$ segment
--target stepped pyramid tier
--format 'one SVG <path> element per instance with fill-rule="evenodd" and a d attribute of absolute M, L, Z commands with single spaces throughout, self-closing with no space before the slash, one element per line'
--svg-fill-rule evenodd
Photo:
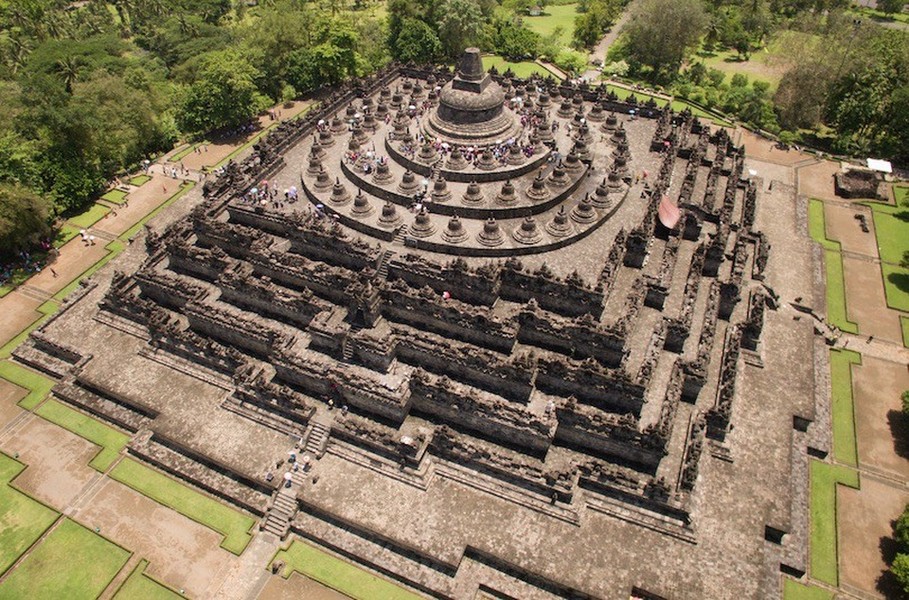
<path fill-rule="evenodd" d="M 518 242 L 525 245 L 531 245 L 539 243 L 542 239 L 543 235 L 535 220 L 532 216 L 527 216 L 521 223 L 519 227 L 513 232 L 512 237 Z"/>
<path fill-rule="evenodd" d="M 340 116 L 340 114 L 336 114 L 332 120 L 330 125 L 330 129 L 332 133 L 336 135 L 342 133 L 347 132 L 348 128 L 346 123 Z"/>
<path fill-rule="evenodd" d="M 377 165 L 372 177 L 373 182 L 380 185 L 389 185 L 394 181 L 394 177 L 390 170 L 387 160 L 382 160 Z"/>
<path fill-rule="evenodd" d="M 349 202 L 351 198 L 350 194 L 346 188 L 341 182 L 339 178 L 336 178 L 336 182 L 332 187 L 332 191 L 328 201 L 334 205 L 340 206 Z"/>
<path fill-rule="evenodd" d="M 616 129 L 618 125 L 618 121 L 617 117 L 614 112 L 610 112 L 606 118 L 601 128 L 605 132 L 609 133 L 613 133 Z"/>
<path fill-rule="evenodd" d="M 500 85 L 494 81 L 488 73 L 484 72 L 479 48 L 468 48 L 460 60 L 455 78 L 443 86 L 439 96 L 439 106 L 431 109 L 426 124 L 426 132 L 450 143 L 469 143 L 478 145 L 495 144 L 520 136 L 521 125 L 511 111 L 504 108 L 505 94 Z"/>
<path fill-rule="evenodd" d="M 461 199 L 462 204 L 470 206 L 478 206 L 484 204 L 486 200 L 480 186 L 477 181 L 473 181 L 468 184 L 467 189 Z"/>
<path fill-rule="evenodd" d="M 597 217 L 597 213 L 590 200 L 589 195 L 585 194 L 584 198 L 573 208 L 570 215 L 572 220 L 578 223 L 585 224 L 595 221 Z"/>
<path fill-rule="evenodd" d="M 433 202 L 444 203 L 451 199 L 452 193 L 447 186 L 445 178 L 440 176 L 433 181 L 433 188 L 430 195 Z"/>
<path fill-rule="evenodd" d="M 519 202 L 515 192 L 515 188 L 511 181 L 512 180 L 507 180 L 503 185 L 496 197 L 496 204 L 504 206 L 512 206 Z"/>
<path fill-rule="evenodd" d="M 547 200 L 552 196 L 546 184 L 543 174 L 543 170 L 541 169 L 532 183 L 525 193 L 531 200 L 538 203 Z"/>
<path fill-rule="evenodd" d="M 446 169 L 454 171 L 458 171 L 467 168 L 469 164 L 465 158 L 459 146 L 455 146 L 450 153 L 446 163 Z"/>
<path fill-rule="evenodd" d="M 406 170 L 397 188 L 400 193 L 406 195 L 412 195 L 420 189 L 421 185 L 412 171 Z"/>
<path fill-rule="evenodd" d="M 403 220 L 396 207 L 392 202 L 386 202 L 383 206 L 378 221 L 379 226 L 385 228 L 395 228 L 402 224 Z"/>
<path fill-rule="evenodd" d="M 569 216 L 565 209 L 564 205 L 562 205 L 549 223 L 546 224 L 545 228 L 550 235 L 557 238 L 563 238 L 567 237 L 573 233 L 573 228 L 569 220 Z"/>
<path fill-rule="evenodd" d="M 442 233 L 442 237 L 445 242 L 452 244 L 458 244 L 464 241 L 468 238 L 469 234 L 458 216 L 454 215 L 448 222 L 446 229 Z"/>
<path fill-rule="evenodd" d="M 424 238 L 432 236 L 436 231 L 436 227 L 430 217 L 428 210 L 424 206 L 417 214 L 412 225 L 410 226 L 409 233 L 411 236 L 419 238 Z"/>
<path fill-rule="evenodd" d="M 359 191 L 355 198 L 351 212 L 353 214 L 359 218 L 363 218 L 372 214 L 375 209 L 364 194 L 362 190 Z"/>
<path fill-rule="evenodd" d="M 477 236 L 477 240 L 482 245 L 490 247 L 500 246 L 504 241 L 504 234 L 494 218 L 490 218 L 484 223 L 482 231 Z"/>

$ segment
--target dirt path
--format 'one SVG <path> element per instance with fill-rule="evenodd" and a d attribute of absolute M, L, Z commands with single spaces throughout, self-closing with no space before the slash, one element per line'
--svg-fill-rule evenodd
<path fill-rule="evenodd" d="M 627 5 L 618 19 L 606 34 L 596 45 L 588 58 L 589 63 L 596 59 L 605 62 L 605 58 L 610 47 L 618 37 L 623 27 L 630 17 L 631 10 L 635 3 L 634 0 Z M 583 76 L 589 80 L 595 80 L 600 76 L 600 72 L 595 69 L 590 69 L 583 73 Z"/>

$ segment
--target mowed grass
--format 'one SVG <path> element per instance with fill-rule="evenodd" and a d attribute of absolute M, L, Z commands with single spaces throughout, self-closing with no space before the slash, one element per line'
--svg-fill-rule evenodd
<path fill-rule="evenodd" d="M 858 325 L 848 320 L 845 293 L 845 284 L 840 243 L 826 238 L 824 206 L 820 200 L 813 199 L 809 200 L 809 235 L 824 247 L 826 278 L 827 304 L 827 320 L 832 324 L 842 330 L 851 333 L 858 333 Z"/>
<path fill-rule="evenodd" d="M 909 312 L 909 270 L 903 269 L 897 266 L 882 263 L 881 267 L 883 278 L 886 298 L 888 306 L 897 310 Z"/>
<path fill-rule="evenodd" d="M 847 350 L 831 350 L 830 355 L 831 385 L 833 421 L 834 454 L 837 461 L 857 467 L 857 452 L 854 417 L 854 405 L 851 364 L 861 364 L 861 354 Z"/>
<path fill-rule="evenodd" d="M 295 571 L 319 582 L 357 600 L 371 600 L 375 599 L 390 600 L 418 600 L 419 596 L 385 579 L 381 578 L 318 549 L 305 542 L 295 541 L 285 550 L 279 551 L 273 560 L 280 560 L 287 563 L 282 577 L 287 578 Z"/>
<path fill-rule="evenodd" d="M 124 202 L 127 195 L 127 192 L 117 189 L 113 189 L 101 196 L 101 200 L 102 199 L 118 204 L 122 204 Z M 132 180 L 129 182 L 132 183 Z"/>
<path fill-rule="evenodd" d="M 563 28 L 557 41 L 564 47 L 570 47 L 572 40 L 575 16 L 578 16 L 577 4 L 571 4 L 546 6 L 542 15 L 535 17 L 529 16 L 523 17 L 523 22 L 528 28 L 544 37 L 551 35 L 559 27 Z"/>
<path fill-rule="evenodd" d="M 35 414 L 72 432 L 101 447 L 101 449 L 89 463 L 91 467 L 101 472 L 105 472 L 116 459 L 129 440 L 129 436 L 84 414 L 79 412 L 52 399 L 45 403 L 35 410 Z"/>
<path fill-rule="evenodd" d="M 0 585 L 0 599 L 49 598 L 72 600 L 93 600 L 98 597 L 131 556 L 129 552 L 71 520 L 65 519 L 18 565 Z"/>
<path fill-rule="evenodd" d="M 1 361 L 0 366 L 0 377 L 12 383 L 29 391 L 29 392 L 17 405 L 29 411 L 36 406 L 47 396 L 54 384 L 54 381 L 36 372 L 9 361 Z"/>
<path fill-rule="evenodd" d="M 0 575 L 6 572 L 15 562 L 54 522 L 60 514 L 10 486 L 10 482 L 24 469 L 25 465 L 0 452 Z"/>
<path fill-rule="evenodd" d="M 909 186 L 903 186 L 895 185 L 893 188 L 895 203 L 898 206 L 909 206 Z"/>
<path fill-rule="evenodd" d="M 833 593 L 819 587 L 803 584 L 789 578 L 785 578 L 784 582 L 783 599 L 786 600 L 833 600 L 834 596 Z"/>
<path fill-rule="evenodd" d="M 94 204 L 89 209 L 82 213 L 69 218 L 68 221 L 73 226 L 84 229 L 92 226 L 110 212 L 111 208 L 98 204 Z"/>
<path fill-rule="evenodd" d="M 856 489 L 860 488 L 858 471 L 842 466 L 834 465 L 811 459 L 810 473 L 810 577 L 833 586 L 838 586 L 838 570 L 836 484 L 842 484 Z"/>
<path fill-rule="evenodd" d="M 183 598 L 180 594 L 159 583 L 144 573 L 149 561 L 142 559 L 114 596 L 114 600 L 175 600 Z"/>
<path fill-rule="evenodd" d="M 143 185 L 152 179 L 152 177 L 148 175 L 142 174 L 144 175 L 138 175 L 129 179 L 129 184 L 137 187 Z"/>
<path fill-rule="evenodd" d="M 131 459 L 124 459 L 108 475 L 114 479 L 132 488 L 142 494 L 217 532 L 221 533 L 224 537 L 221 547 L 237 555 L 241 554 L 251 539 L 250 531 L 255 523 L 254 519 L 199 492 L 169 477 Z"/>
<path fill-rule="evenodd" d="M 909 251 L 909 207 L 901 206 L 892 206 L 888 204 L 869 202 L 865 204 L 873 209 L 872 210 L 880 258 L 886 262 L 897 264 L 901 262 L 904 253 Z"/>
<path fill-rule="evenodd" d="M 909 348 L 909 317 L 901 316 L 900 319 L 902 334 L 903 343 L 905 347 Z"/>
<path fill-rule="evenodd" d="M 514 62 L 510 62 L 502 57 L 494 55 L 483 56 L 483 67 L 487 70 L 494 66 L 499 73 L 503 73 L 510 68 L 517 78 L 527 78 L 534 74 L 544 77 L 551 75 L 549 71 L 543 67 L 531 61 Z"/>

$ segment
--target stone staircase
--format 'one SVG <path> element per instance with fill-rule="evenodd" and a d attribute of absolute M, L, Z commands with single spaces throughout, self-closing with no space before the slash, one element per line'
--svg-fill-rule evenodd
<path fill-rule="evenodd" d="M 296 492 L 300 485 L 292 483 L 290 488 L 285 487 L 283 479 L 280 487 L 272 500 L 268 511 L 260 527 L 264 531 L 271 533 L 283 540 L 287 535 L 292 521 L 298 510 L 298 506 L 296 498 Z M 291 475 L 297 475 L 293 471 Z"/>
<path fill-rule="evenodd" d="M 391 250 L 385 250 L 379 262 L 379 266 L 377 270 L 377 279 L 387 279 L 389 267 L 388 265 L 392 255 L 394 254 Z M 406 225 L 401 227 L 404 229 L 407 227 Z M 402 242 L 403 244 L 403 237 Z"/>
<path fill-rule="evenodd" d="M 394 243 L 405 244 L 405 239 L 409 230 L 409 226 L 406 224 L 400 227 L 397 232 L 394 238 Z M 387 273 L 387 266 L 386 268 L 386 275 Z"/>
<path fill-rule="evenodd" d="M 304 454 L 308 454 L 316 458 L 320 458 L 324 453 L 328 439 L 330 430 L 328 426 L 317 421 L 313 421 L 312 426 L 303 451 Z"/>
<path fill-rule="evenodd" d="M 354 352 L 353 345 L 350 343 L 349 336 L 346 336 L 342 344 L 342 357 L 345 362 L 350 362 L 354 356 Z"/>

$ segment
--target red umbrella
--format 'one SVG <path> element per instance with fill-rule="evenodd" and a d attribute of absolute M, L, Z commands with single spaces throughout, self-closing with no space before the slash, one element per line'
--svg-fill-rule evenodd
<path fill-rule="evenodd" d="M 677 205 L 668 198 L 665 194 L 662 198 L 658 207 L 658 216 L 661 223 L 669 229 L 672 229 L 679 221 L 681 214 Z"/>

